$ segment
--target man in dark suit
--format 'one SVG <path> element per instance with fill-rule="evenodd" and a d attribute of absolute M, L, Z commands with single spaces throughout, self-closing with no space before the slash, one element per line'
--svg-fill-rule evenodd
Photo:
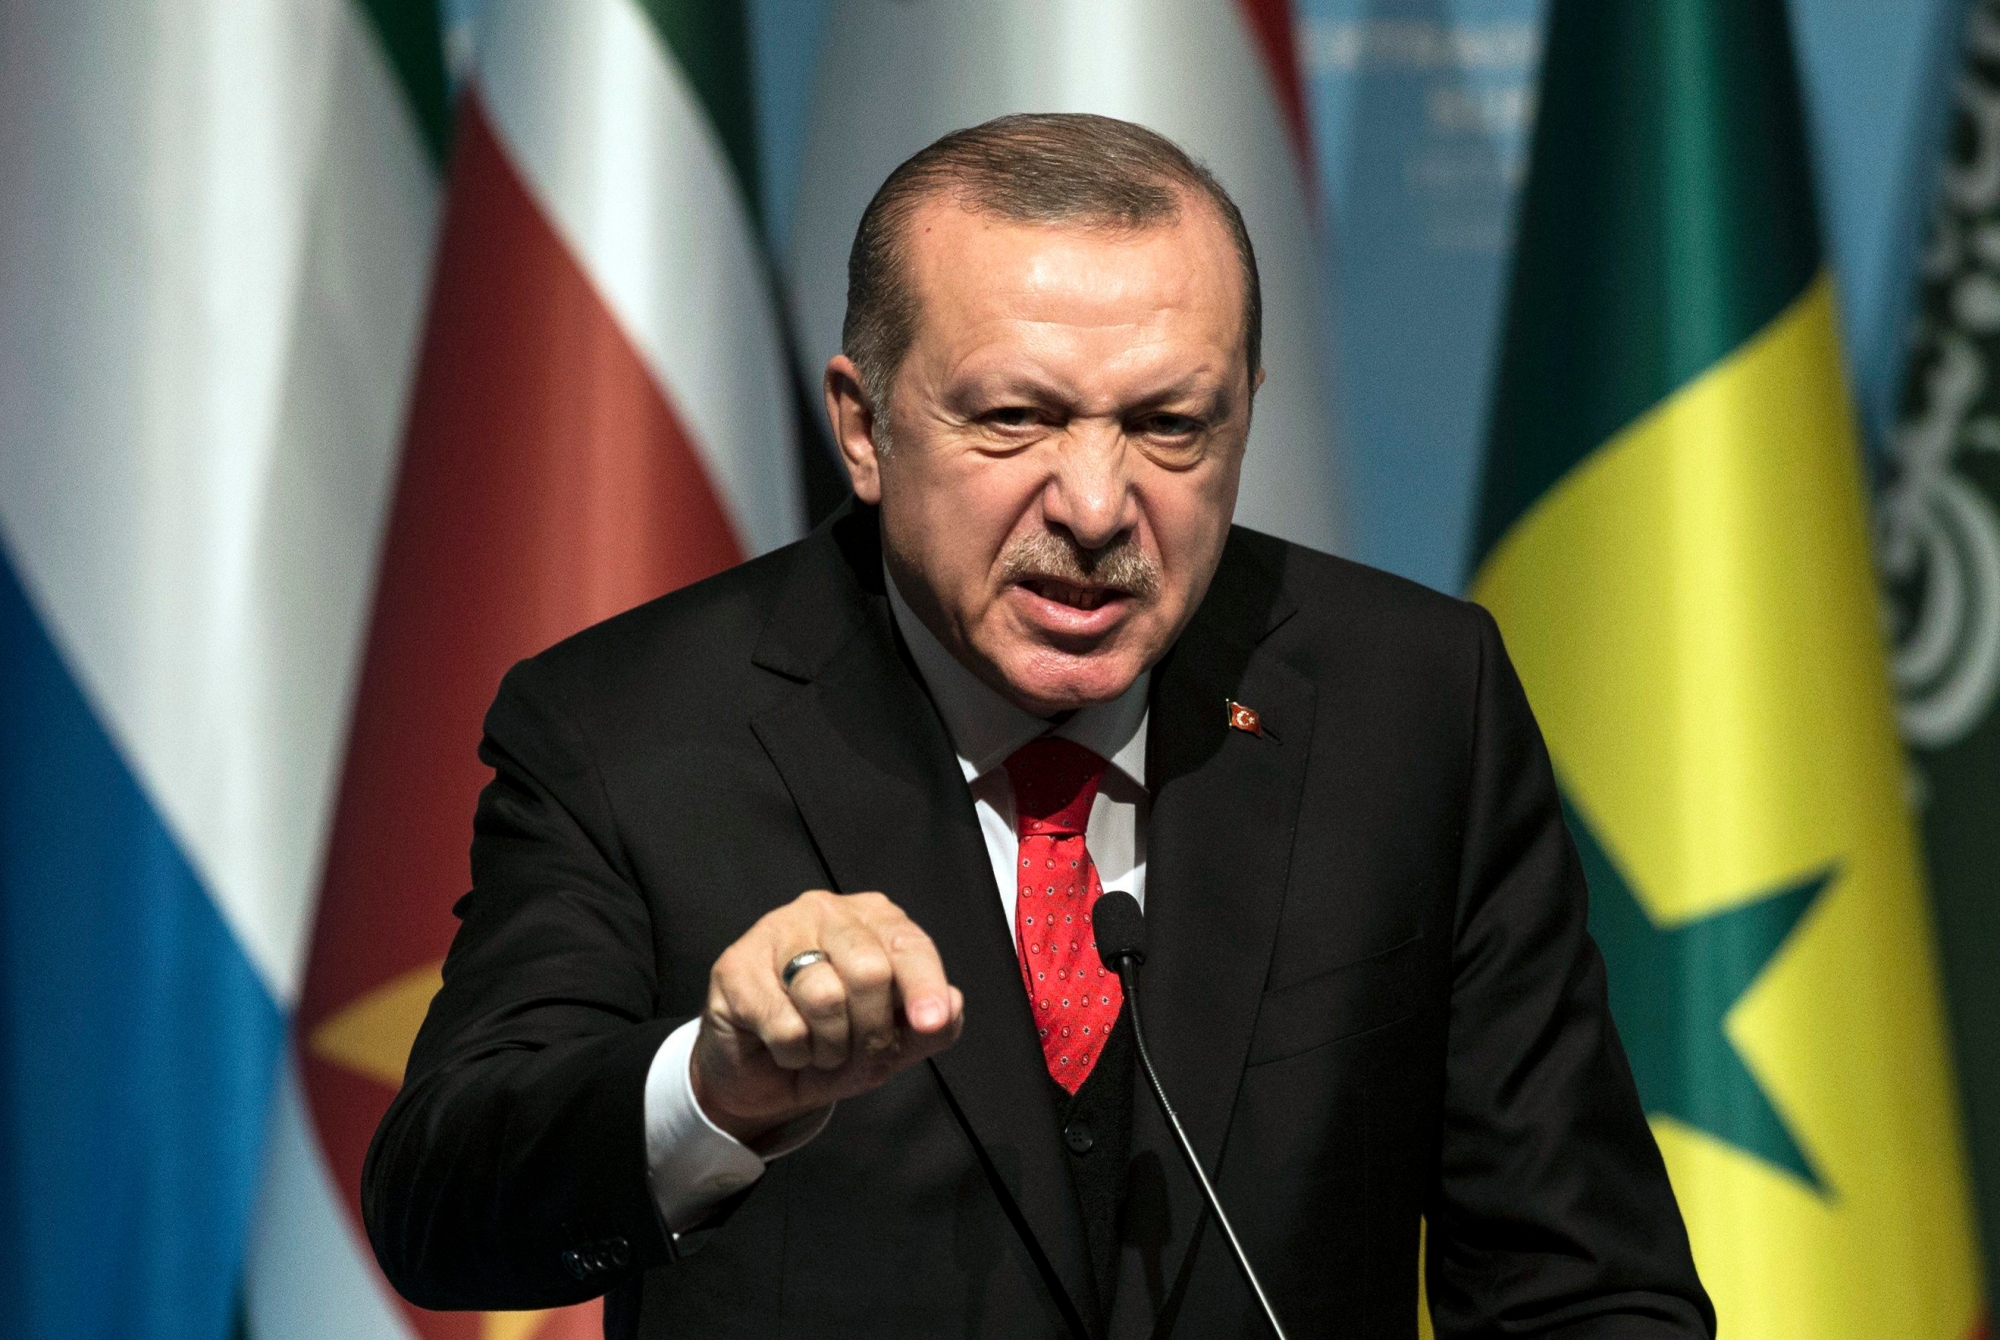
<path fill-rule="evenodd" d="M 369 1157 L 364 1200 L 377 1258 L 410 1300 L 434 1308 L 541 1308 L 607 1293 L 606 1332 L 619 1336 L 1245 1336 L 1263 1327 L 1151 1104 L 1136 1101 L 1127 1004 L 1092 952 L 1089 912 L 1103 889 L 1133 892 L 1150 921 L 1143 995 L 1159 1071 L 1293 1335 L 1412 1336 L 1416 1325 L 1420 1228 L 1440 1336 L 1704 1337 L 1714 1322 L 1607 1010 L 1603 965 L 1585 933 L 1585 890 L 1538 733 L 1490 618 L 1472 605 L 1229 525 L 1260 366 L 1258 276 L 1240 216 L 1212 178 L 1157 135 L 1100 117 L 1010 117 L 939 141 L 890 177 L 856 237 L 844 350 L 827 368 L 827 407 L 858 498 L 806 541 L 595 627 L 511 671 L 488 717 L 470 892 L 439 992 Z"/>

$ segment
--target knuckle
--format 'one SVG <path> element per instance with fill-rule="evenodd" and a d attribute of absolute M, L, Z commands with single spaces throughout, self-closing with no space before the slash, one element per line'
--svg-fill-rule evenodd
<path fill-rule="evenodd" d="M 735 1008 L 746 998 L 745 987 L 750 981 L 739 962 L 719 962 L 711 971 L 707 993 L 711 1006 Z M 753 993 L 748 999 L 755 999 Z"/>
<path fill-rule="evenodd" d="M 887 986 L 893 978 L 892 964 L 885 954 L 864 952 L 855 955 L 845 974 L 848 979 L 858 990 L 878 990 Z"/>
<path fill-rule="evenodd" d="M 931 937 L 913 922 L 908 922 L 892 932 L 888 938 L 888 943 L 892 952 L 902 953 L 929 949 L 934 946 Z"/>
<path fill-rule="evenodd" d="M 793 994 L 803 1008 L 817 1014 L 829 1013 L 840 1009 L 845 1005 L 846 989 L 838 975 L 831 972 L 813 972 L 796 979 L 793 988 Z"/>

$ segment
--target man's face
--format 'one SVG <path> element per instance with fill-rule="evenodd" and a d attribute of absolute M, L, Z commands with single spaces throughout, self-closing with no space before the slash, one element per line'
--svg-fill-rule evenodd
<path fill-rule="evenodd" d="M 1185 199 L 1175 224 L 1130 233 L 1002 222 L 940 199 L 925 204 L 910 221 L 906 255 L 919 310 L 915 337 L 887 398 L 887 448 L 850 361 L 836 357 L 826 375 L 828 408 L 858 497 L 881 507 L 886 559 L 898 586 L 922 619 L 960 661 L 1017 704 L 1043 715 L 1114 699 L 1164 654 L 1199 604 L 1213 574 L 1233 515 L 1254 383 L 1245 362 L 1242 271 L 1229 234 L 1207 202 Z"/>

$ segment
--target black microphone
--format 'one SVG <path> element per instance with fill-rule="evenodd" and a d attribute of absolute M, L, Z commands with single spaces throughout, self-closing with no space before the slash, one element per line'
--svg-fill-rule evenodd
<path fill-rule="evenodd" d="M 1141 1019 L 1137 969 L 1144 961 L 1145 924 L 1141 908 L 1129 892 L 1113 891 L 1102 894 L 1090 909 L 1097 951 L 1103 965 L 1120 977 L 1137 1053 L 1153 1094 L 1187 1166 L 1224 1235 L 1244 1281 L 1257 1300 L 1277 1340 L 1287 1340 L 1285 1332 L 1160 1081 L 1151 1057 Z"/>

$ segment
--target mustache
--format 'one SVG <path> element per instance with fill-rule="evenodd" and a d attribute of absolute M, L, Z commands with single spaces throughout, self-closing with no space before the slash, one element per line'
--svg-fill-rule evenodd
<path fill-rule="evenodd" d="M 1052 580 L 1074 585 L 1114 588 L 1134 597 L 1149 598 L 1157 593 L 1161 581 L 1157 562 L 1140 548 L 1129 533 L 1098 550 L 1085 549 L 1070 535 L 1045 530 L 1021 535 L 1006 546 L 999 558 L 1000 575 L 1007 581 Z"/>

